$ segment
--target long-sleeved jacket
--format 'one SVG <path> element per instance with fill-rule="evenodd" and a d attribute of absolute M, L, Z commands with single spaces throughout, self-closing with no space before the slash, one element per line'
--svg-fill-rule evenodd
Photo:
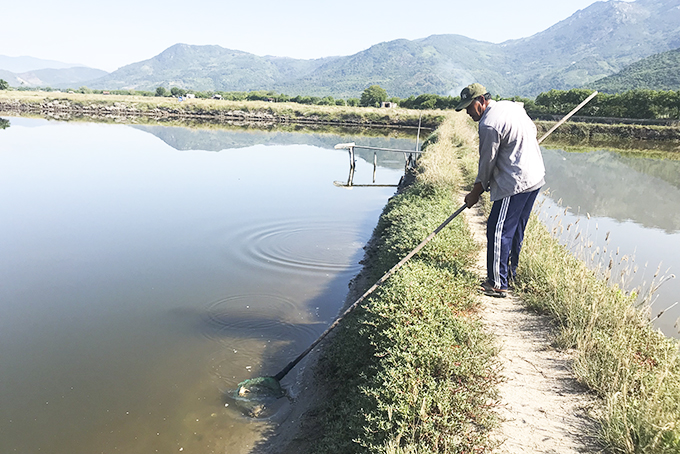
<path fill-rule="evenodd" d="M 536 128 L 521 104 L 510 101 L 490 101 L 479 122 L 479 151 L 480 155 L 477 182 L 481 183 L 485 190 L 490 188 L 490 197 L 493 201 L 538 188 L 544 184 L 545 169 L 539 145 L 536 136 Z"/>

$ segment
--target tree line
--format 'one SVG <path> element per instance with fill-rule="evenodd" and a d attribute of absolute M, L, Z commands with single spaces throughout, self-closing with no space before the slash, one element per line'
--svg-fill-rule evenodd
<path fill-rule="evenodd" d="M 636 89 L 616 94 L 600 93 L 577 113 L 581 116 L 644 119 L 680 119 L 680 91 L 659 91 L 644 89 Z M 525 103 L 527 111 L 531 114 L 566 114 L 574 108 L 591 94 L 594 90 L 582 89 L 573 89 L 568 91 L 552 90 L 539 94 L 533 104 Z"/>
<path fill-rule="evenodd" d="M 314 96 L 291 96 L 266 90 L 242 92 L 204 91 L 187 90 L 177 87 L 167 88 L 157 87 L 156 92 L 132 90 L 96 90 L 83 87 L 66 91 L 89 94 L 89 93 L 163 97 L 183 97 L 190 94 L 198 98 L 214 98 L 238 101 L 294 102 L 298 104 L 378 107 L 384 102 L 391 102 L 403 108 L 414 109 L 439 109 L 446 110 L 455 108 L 460 99 L 458 96 L 444 96 L 433 94 L 423 94 L 402 99 L 390 97 L 384 89 L 377 85 L 372 85 L 364 90 L 360 98 L 336 99 L 331 96 L 320 97 Z M 680 119 L 680 91 L 635 89 L 616 94 L 600 93 L 578 112 L 580 116 L 643 119 Z M 566 115 L 594 91 L 589 89 L 572 89 L 570 90 L 551 90 L 540 94 L 534 99 L 518 97 L 504 98 L 496 96 L 496 100 L 507 99 L 524 103 L 527 113 L 533 117 L 544 115 Z M 0 90 L 9 89 L 8 84 L 0 78 Z M 35 88 L 21 87 L 16 90 L 35 90 Z M 48 87 L 44 91 L 54 91 Z"/>
<path fill-rule="evenodd" d="M 680 119 L 680 91 L 659 91 L 644 89 L 636 89 L 617 94 L 600 93 L 577 113 L 580 116 L 643 119 Z M 524 103 L 525 109 L 530 116 L 551 115 L 566 115 L 591 94 L 595 90 L 583 89 L 572 89 L 570 90 L 551 90 L 540 94 L 534 99 L 518 97 L 503 98 L 496 95 L 495 100 L 506 99 Z M 443 96 L 428 94 L 424 94 L 416 97 L 412 96 L 399 102 L 400 107 L 416 109 L 453 109 L 459 101 L 460 97 Z"/>

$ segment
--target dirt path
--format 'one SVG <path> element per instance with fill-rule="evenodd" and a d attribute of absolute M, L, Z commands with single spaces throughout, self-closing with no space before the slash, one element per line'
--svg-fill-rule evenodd
<path fill-rule="evenodd" d="M 574 378 L 569 369 L 569 356 L 550 347 L 550 323 L 547 317 L 537 315 L 525 309 L 517 297 L 496 298 L 479 295 L 482 305 L 482 318 L 488 330 L 496 335 L 501 348 L 499 358 L 504 368 L 503 373 L 506 380 L 500 385 L 501 408 L 500 414 L 504 421 L 495 437 L 502 443 L 497 453 L 558 453 L 563 454 L 601 451 L 590 434 L 595 430 L 593 422 L 586 416 L 594 400 Z M 485 246 L 485 217 L 477 210 L 466 210 L 467 219 L 477 242 Z M 485 275 L 486 248 L 482 247 L 478 258 L 477 269 L 481 277 Z"/>

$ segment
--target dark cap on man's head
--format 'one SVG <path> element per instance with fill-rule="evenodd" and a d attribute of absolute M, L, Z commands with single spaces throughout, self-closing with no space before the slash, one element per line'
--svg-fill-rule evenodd
<path fill-rule="evenodd" d="M 468 107 L 476 97 L 483 96 L 488 92 L 485 87 L 478 83 L 474 83 L 464 88 L 461 92 L 461 100 L 455 108 L 456 111 L 460 111 Z"/>

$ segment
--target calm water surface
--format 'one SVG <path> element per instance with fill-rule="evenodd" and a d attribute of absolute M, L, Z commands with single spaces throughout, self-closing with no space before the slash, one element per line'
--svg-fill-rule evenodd
<path fill-rule="evenodd" d="M 335 143 L 353 141 L 391 148 L 412 148 L 415 140 L 362 138 L 313 135 L 56 122 L 10 117 L 11 126 L 0 133 L 0 453 L 58 453 L 247 452 L 267 422 L 248 418 L 224 396 L 245 378 L 276 373 L 320 334 L 336 315 L 346 296 L 348 282 L 359 270 L 362 251 L 393 188 L 346 189 L 334 187 L 333 181 L 348 178 L 348 152 L 331 149 Z M 377 183 L 396 184 L 402 173 L 403 156 L 389 154 L 377 172 Z M 354 183 L 371 183 L 373 166 L 359 159 Z M 283 382 L 295 396 L 297 369 Z"/>
<path fill-rule="evenodd" d="M 612 259 L 614 279 L 624 276 L 628 291 L 639 286 L 645 291 L 662 280 L 664 276 L 669 278 L 658 290 L 651 308 L 652 318 L 680 300 L 680 289 L 680 161 L 623 156 L 606 150 L 596 150 L 586 153 L 570 153 L 560 150 L 543 150 L 546 167 L 546 186 L 551 193 L 543 205 L 542 216 L 548 225 L 555 228 L 561 220 L 561 240 L 594 266 L 607 267 Z M 654 324 L 667 335 L 678 337 L 680 310 L 679 304 L 663 314 Z"/>

